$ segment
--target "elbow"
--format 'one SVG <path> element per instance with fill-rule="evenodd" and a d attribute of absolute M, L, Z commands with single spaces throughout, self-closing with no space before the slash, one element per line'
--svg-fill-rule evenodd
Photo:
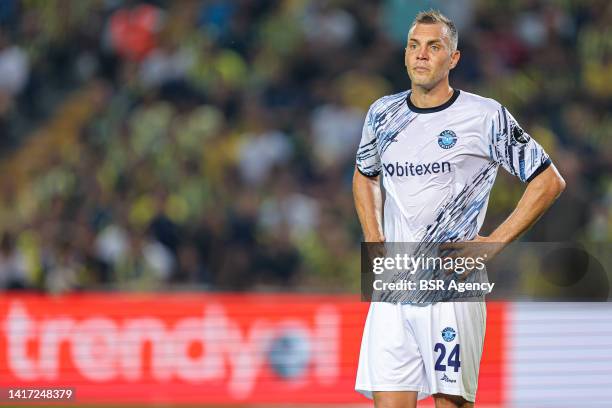
<path fill-rule="evenodd" d="M 541 184 L 553 199 L 557 199 L 566 188 L 566 182 L 558 170 L 555 166 L 551 164 L 541 175 L 536 178 L 541 178 Z"/>
<path fill-rule="evenodd" d="M 565 189 L 566 187 L 566 183 L 564 179 L 558 172 L 553 183 L 552 184 L 552 188 L 554 192 L 555 198 L 558 198 Z"/>

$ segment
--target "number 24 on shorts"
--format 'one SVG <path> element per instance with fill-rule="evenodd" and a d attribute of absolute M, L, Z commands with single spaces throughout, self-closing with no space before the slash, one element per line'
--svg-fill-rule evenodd
<path fill-rule="evenodd" d="M 448 357 L 446 364 L 443 364 L 446 353 L 446 348 L 445 344 L 441 343 L 436 343 L 434 347 L 434 352 L 441 352 L 437 359 L 435 366 L 435 371 L 446 371 L 447 366 L 454 368 L 454 372 L 458 372 L 461 365 L 459 358 L 460 354 L 460 345 L 456 344 L 451 351 Z"/>

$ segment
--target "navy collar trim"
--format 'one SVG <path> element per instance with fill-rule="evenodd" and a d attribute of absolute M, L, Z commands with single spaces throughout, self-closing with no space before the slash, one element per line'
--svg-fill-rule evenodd
<path fill-rule="evenodd" d="M 441 111 L 449 107 L 456 101 L 460 94 L 460 90 L 454 88 L 453 94 L 449 100 L 439 106 L 426 108 L 419 108 L 413 104 L 410 98 L 411 92 L 408 93 L 406 100 L 407 105 L 410 110 L 416 113 L 432 113 Z"/>

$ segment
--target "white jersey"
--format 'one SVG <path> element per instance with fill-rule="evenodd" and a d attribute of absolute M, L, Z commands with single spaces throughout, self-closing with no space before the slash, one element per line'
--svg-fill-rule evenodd
<path fill-rule="evenodd" d="M 489 195 L 500 165 L 524 182 L 530 181 L 550 164 L 550 159 L 539 144 L 523 131 L 511 114 L 495 100 L 456 90 L 450 100 L 436 108 L 419 108 L 410 103 L 410 90 L 381 98 L 371 105 L 367 115 L 357 156 L 357 168 L 362 174 L 371 177 L 383 174 L 383 186 L 386 192 L 384 211 L 384 233 L 388 242 L 443 242 L 473 239 L 481 227 L 485 216 Z"/>

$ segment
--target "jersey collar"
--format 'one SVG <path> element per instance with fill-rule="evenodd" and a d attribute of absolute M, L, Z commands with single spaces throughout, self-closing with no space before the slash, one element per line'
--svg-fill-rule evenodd
<path fill-rule="evenodd" d="M 451 106 L 456 100 L 460 94 L 460 90 L 454 88 L 453 94 L 449 100 L 439 106 L 426 108 L 420 108 L 416 106 L 411 102 L 410 97 L 411 92 L 409 92 L 406 98 L 406 102 L 410 110 L 416 113 L 432 113 L 441 111 Z"/>

